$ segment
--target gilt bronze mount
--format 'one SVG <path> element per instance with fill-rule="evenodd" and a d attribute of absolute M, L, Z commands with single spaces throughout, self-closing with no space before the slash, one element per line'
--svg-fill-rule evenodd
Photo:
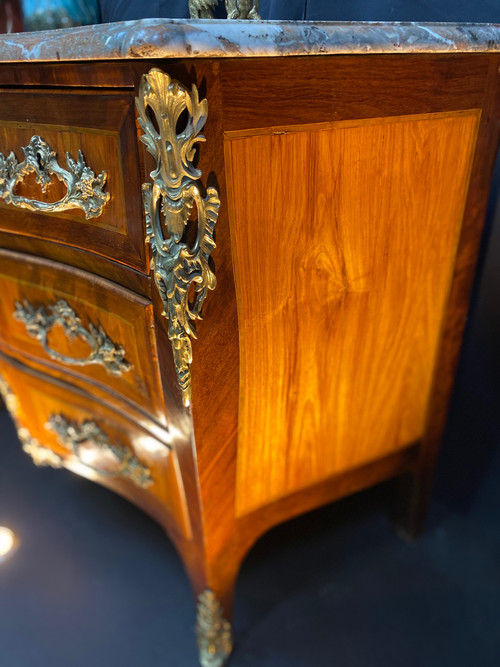
<path fill-rule="evenodd" d="M 223 667 L 232 651 L 233 643 L 233 637 L 231 623 L 224 618 L 222 607 L 213 590 L 207 589 L 198 597 L 196 634 L 201 667 Z"/>
<path fill-rule="evenodd" d="M 105 432 L 93 420 L 86 420 L 80 423 L 74 422 L 60 414 L 52 414 L 44 427 L 58 436 L 59 442 L 85 465 L 93 470 L 99 475 L 107 477 L 120 477 L 127 478 L 140 488 L 147 488 L 153 484 L 150 470 L 140 462 L 131 450 L 116 442 L 112 442 Z M 81 457 L 81 450 L 83 446 L 89 447 L 97 453 L 111 453 L 117 464 L 117 468 L 110 470 L 101 468 L 90 464 Z"/>
<path fill-rule="evenodd" d="M 60 456 L 48 448 L 41 445 L 36 438 L 32 436 L 28 429 L 20 425 L 16 412 L 19 408 L 19 403 L 17 398 L 3 377 L 0 375 L 0 393 L 16 427 L 17 433 L 24 452 L 31 456 L 34 464 L 39 467 L 50 466 L 54 468 L 60 468 L 64 466 L 64 461 Z"/>
<path fill-rule="evenodd" d="M 103 365 L 110 374 L 118 376 L 130 370 L 131 366 L 125 358 L 125 351 L 122 345 L 116 344 L 112 341 L 101 326 L 96 327 L 90 322 L 87 329 L 83 327 L 81 320 L 73 309 L 63 300 L 58 301 L 46 311 L 44 307 L 35 308 L 29 301 L 24 299 L 23 303 L 15 302 L 14 318 L 25 325 L 28 334 L 38 340 L 50 358 L 63 364 L 75 366 L 83 366 L 91 364 Z M 52 328 L 58 325 L 62 327 L 67 338 L 71 341 L 78 337 L 84 340 L 91 347 L 91 353 L 85 358 L 81 359 L 63 355 L 49 347 L 47 338 Z"/>
<path fill-rule="evenodd" d="M 140 138 L 151 155 L 156 159 L 157 167 L 150 175 L 154 183 L 144 183 L 142 190 L 146 221 L 146 240 L 152 247 L 151 269 L 164 306 L 163 314 L 168 320 L 168 336 L 172 345 L 177 377 L 184 406 L 190 406 L 192 348 L 191 337 L 196 338 L 195 319 L 201 319 L 201 311 L 208 291 L 216 287 L 216 278 L 209 264 L 210 254 L 215 247 L 214 234 L 220 203 L 217 189 L 208 187 L 204 198 L 197 183 L 202 173 L 194 165 L 196 143 L 206 141 L 200 133 L 206 121 L 208 108 L 206 98 L 200 101 L 197 88 L 194 84 L 190 91 L 156 67 L 142 77 L 136 104 L 139 124 L 144 133 Z M 197 212 L 197 234 L 194 243 L 187 243 L 184 235 L 194 207 Z M 180 131 L 177 126 L 181 115 L 187 110 L 187 124 Z M 190 304 L 189 296 L 191 285 L 195 288 L 193 300 Z M 152 121 L 151 115 L 156 119 L 158 131 Z"/>
<path fill-rule="evenodd" d="M 107 176 L 106 170 L 97 175 L 86 164 L 82 151 L 78 150 L 78 158 L 76 162 L 67 151 L 66 156 L 67 170 L 60 166 L 57 160 L 56 153 L 40 136 L 34 135 L 27 146 L 22 148 L 26 159 L 19 163 L 13 151 L 6 157 L 0 152 L 0 197 L 8 204 L 32 211 L 43 213 L 56 213 L 78 208 L 84 211 L 86 219 L 99 217 L 110 198 L 110 192 L 103 192 Z M 44 193 L 54 176 L 65 184 L 67 192 L 59 201 L 51 203 L 27 198 L 15 193 L 16 187 L 31 173 L 35 173 L 37 182 Z"/>

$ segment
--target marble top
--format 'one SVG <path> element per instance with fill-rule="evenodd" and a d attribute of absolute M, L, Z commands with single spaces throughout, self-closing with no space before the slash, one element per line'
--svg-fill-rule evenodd
<path fill-rule="evenodd" d="M 500 51 L 500 24 L 406 23 L 362 22 L 350 23 L 324 22 L 196 20 L 175 19 L 143 19 L 139 20 L 50 31 L 0 35 L 0 62 L 45 61 L 62 61 L 112 59 L 284 56 L 340 54 L 395 53 L 485 52 Z"/>

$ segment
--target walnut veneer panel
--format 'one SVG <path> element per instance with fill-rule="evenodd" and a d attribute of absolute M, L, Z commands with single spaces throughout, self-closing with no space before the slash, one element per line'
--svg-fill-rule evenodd
<path fill-rule="evenodd" d="M 314 58 L 297 57 L 292 59 L 278 58 L 270 64 L 267 58 L 233 59 L 221 62 L 221 78 L 224 91 L 224 131 L 233 131 L 294 125 L 306 122 L 327 122 L 354 119 L 442 112 L 483 107 L 485 92 L 485 74 L 492 59 L 486 54 L 469 54 L 415 55 L 403 53 L 363 57 L 348 55 L 336 58 L 318 56 Z"/>
<path fill-rule="evenodd" d="M 148 300 L 108 281 L 64 265 L 0 249 L 0 278 L 2 289 L 0 304 L 0 346 L 8 346 L 9 352 L 17 351 L 23 355 L 42 362 L 52 368 L 51 373 L 71 375 L 73 382 L 81 384 L 90 381 L 100 395 L 110 392 L 132 401 L 159 421 L 166 423 L 154 332 L 153 306 Z M 59 300 L 65 301 L 81 320 L 81 326 L 86 330 L 102 327 L 112 344 L 123 347 L 125 352 L 124 360 L 129 367 L 113 373 L 112 367 L 94 363 L 79 365 L 61 362 L 45 350 L 40 341 L 28 332 L 26 323 L 15 318 L 16 302 L 27 302 L 35 309 L 43 308 L 48 315 Z M 60 323 L 51 327 L 47 336 L 48 348 L 58 354 L 76 360 L 85 360 L 91 352 L 90 344 L 80 335 L 70 336 Z M 106 400 L 113 400 L 109 393 Z"/>
<path fill-rule="evenodd" d="M 326 127 L 305 126 L 301 131 L 274 128 L 272 133 L 228 139 L 226 143 L 230 181 L 231 228 L 240 332 L 240 414 L 237 469 L 237 511 L 240 515 L 322 479 L 386 455 L 419 440 L 423 435 L 443 312 L 449 290 L 480 112 L 472 110 L 465 112 L 339 123 Z"/>
<path fill-rule="evenodd" d="M 47 240 L 86 250 L 120 262 L 145 273 L 148 271 L 145 252 L 140 196 L 141 181 L 139 170 L 133 94 L 102 90 L 85 91 L 3 90 L 0 96 L 0 152 L 7 156 L 12 150 L 20 163 L 24 157 L 22 147 L 27 146 L 34 135 L 39 135 L 57 155 L 58 163 L 67 170 L 66 152 L 76 161 L 80 149 L 88 167 L 97 175 L 104 171 L 108 176 L 103 190 L 111 196 L 99 217 L 86 219 L 83 211 L 79 208 L 57 213 L 36 213 L 7 204 L 0 198 L 0 230 L 34 238 Z M 66 193 L 66 187 L 54 176 L 45 193 L 36 181 L 35 174 L 31 172 L 16 187 L 15 194 L 44 202 L 56 202 Z"/>

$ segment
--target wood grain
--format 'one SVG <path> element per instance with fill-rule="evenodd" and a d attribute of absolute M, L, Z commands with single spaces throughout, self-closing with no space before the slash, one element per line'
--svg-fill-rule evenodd
<path fill-rule="evenodd" d="M 40 87 L 68 87 L 75 88 L 94 87 L 101 88 L 105 87 L 132 88 L 134 84 L 133 67 L 135 63 L 109 62 L 102 62 L 98 63 L 90 61 L 81 63 L 76 68 L 74 64 L 59 62 L 46 63 L 40 62 L 21 62 L 14 66 L 4 63 L 0 63 L 0 85 L 15 87 L 27 86 Z"/>
<path fill-rule="evenodd" d="M 153 333 L 153 317 L 152 306 L 149 301 L 112 283 L 69 267 L 40 259 L 31 258 L 4 250 L 0 250 L 0 278 L 2 286 L 2 298 L 0 302 L 0 345 L 44 363 L 49 373 L 57 373 L 61 376 L 71 377 L 71 381 L 84 385 L 89 382 L 98 387 L 94 391 L 112 401 L 109 391 L 135 403 L 160 423 L 166 424 L 165 409 L 163 403 L 155 339 Z M 112 341 L 124 347 L 130 370 L 118 376 L 112 375 L 101 365 L 71 366 L 51 359 L 38 340 L 27 333 L 25 324 L 16 320 L 13 316 L 16 302 L 28 301 L 36 308 L 43 307 L 46 311 L 60 299 L 65 300 L 81 319 L 84 327 L 101 325 Z M 49 335 L 48 342 L 50 347 L 60 354 L 79 359 L 86 358 L 90 352 L 88 344 L 79 338 L 70 341 L 60 326 L 55 326 Z"/>
<path fill-rule="evenodd" d="M 67 264 L 102 277 L 122 285 L 139 294 L 151 298 L 153 288 L 156 289 L 149 276 L 129 267 L 125 268 L 123 264 L 110 258 L 104 257 L 82 248 L 73 247 L 51 241 L 18 234 L 0 231 L 0 247 L 27 254 L 46 258 L 61 263 Z"/>
<path fill-rule="evenodd" d="M 425 54 L 417 55 L 401 54 L 381 55 L 360 56 L 275 58 L 271 64 L 268 58 L 257 58 L 225 60 L 221 62 L 221 79 L 224 96 L 223 118 L 225 132 L 229 131 L 341 120 L 442 112 L 482 107 L 485 93 L 485 75 L 494 54 Z"/>
<path fill-rule="evenodd" d="M 2 90 L 0 97 L 0 151 L 7 155 L 12 151 L 20 162 L 23 158 L 22 147 L 27 146 L 33 135 L 40 135 L 56 153 L 60 165 L 66 169 L 66 151 L 76 160 L 81 149 L 87 164 L 96 175 L 104 171 L 108 173 L 104 190 L 112 195 L 99 217 L 86 220 L 83 211 L 79 209 L 53 214 L 35 213 L 6 204 L 0 199 L 0 229 L 20 235 L 53 241 L 85 249 L 99 255 L 119 260 L 120 262 L 144 273 L 148 272 L 144 242 L 140 193 L 141 184 L 136 138 L 134 99 L 133 94 L 113 91 L 28 91 Z M 31 174 L 15 188 L 17 194 L 41 201 L 55 202 L 65 194 L 65 186 L 54 177 L 45 195 L 35 180 L 35 174 Z"/>
<path fill-rule="evenodd" d="M 359 466 L 419 440 L 422 436 L 445 302 L 449 288 L 480 113 L 474 110 L 464 114 L 362 123 L 330 130 L 282 132 L 227 141 L 232 186 L 231 221 L 238 298 L 241 357 L 240 421 L 238 445 L 237 514 L 243 514 L 331 475 Z"/>
<path fill-rule="evenodd" d="M 395 513 L 399 528 L 412 537 L 418 536 L 423 530 L 432 488 L 434 474 L 446 421 L 464 331 L 470 305 L 470 295 L 474 281 L 480 278 L 476 273 L 476 263 L 481 242 L 481 233 L 485 218 L 492 175 L 500 139 L 500 55 L 496 54 L 490 58 L 485 85 L 486 93 L 471 174 L 469 189 L 467 193 L 461 237 L 457 252 L 451 289 L 443 320 L 443 328 L 426 421 L 425 436 L 421 446 L 418 470 L 408 484 L 403 482 Z"/>
<path fill-rule="evenodd" d="M 220 191 L 222 204 L 217 225 L 217 247 L 213 254 L 218 285 L 214 293 L 209 295 L 193 348 L 193 419 L 196 441 L 195 462 L 202 507 L 203 552 L 195 590 L 199 591 L 204 582 L 216 591 L 229 614 L 235 579 L 243 556 L 257 537 L 269 527 L 290 517 L 348 493 L 347 487 L 361 489 L 411 469 L 417 479 L 422 446 L 418 441 L 385 456 L 329 477 L 263 505 L 247 514 L 236 516 L 236 476 L 239 423 L 238 398 L 241 380 L 242 336 L 235 306 L 236 296 L 233 273 L 236 268 L 234 232 L 229 230 L 228 211 L 233 225 L 230 155 L 226 153 L 225 164 L 221 164 L 222 136 L 228 139 L 272 132 L 322 129 L 333 131 L 341 119 L 349 119 L 344 127 L 373 124 L 413 121 L 431 112 L 436 120 L 445 119 L 453 109 L 455 118 L 482 110 L 480 124 L 481 148 L 476 152 L 472 193 L 475 228 L 467 235 L 467 246 L 477 244 L 491 173 L 491 159 L 496 147 L 495 120 L 486 118 L 497 84 L 487 76 L 500 65 L 496 56 L 393 56 L 348 57 L 301 60 L 297 58 L 268 61 L 257 59 L 195 63 L 169 63 L 168 72 L 188 86 L 194 81 L 209 102 L 209 117 L 204 132 L 207 140 L 200 152 L 200 167 L 205 175 L 211 172 Z M 450 381 L 436 376 L 435 391 L 449 397 Z M 475 258 L 473 249 L 467 256 L 469 263 L 462 271 L 470 280 Z M 273 251 L 264 233 L 258 248 L 271 256 Z M 420 510 L 426 505 L 429 494 L 419 495 Z M 252 169 L 251 179 L 263 168 L 260 160 Z M 191 507 L 197 502 L 192 484 Z M 459 298 L 463 306 L 468 300 L 462 294 Z M 166 64 L 158 60 L 155 65 L 164 69 Z M 186 475 L 192 474 L 192 467 L 185 466 Z M 428 405 L 430 415 L 433 407 L 430 399 Z M 461 279 L 456 288 L 460 296 Z M 468 189 L 465 181 L 463 197 Z"/>
<path fill-rule="evenodd" d="M 157 469 L 166 487 L 161 493 L 128 495 L 166 527 L 182 557 L 196 593 L 212 587 L 229 616 L 235 579 L 245 552 L 265 530 L 276 523 L 393 476 L 411 472 L 418 492 L 411 501 L 421 518 L 437 453 L 466 311 L 498 130 L 498 54 L 452 54 L 161 60 L 0 65 L 0 114 L 8 153 L 15 133 L 25 140 L 33 129 L 50 137 L 61 156 L 84 138 L 89 165 L 112 170 L 121 200 L 106 225 L 85 222 L 82 216 L 41 216 L 25 213 L 15 221 L 7 207 L 0 223 L 0 247 L 49 259 L 29 278 L 34 292 L 80 299 L 88 319 L 129 320 L 113 334 L 136 337 L 142 380 L 128 389 L 57 366 L 28 346 L 38 344 L 5 328 L 0 364 L 18 385 L 27 423 L 42 436 L 44 412 L 31 404 L 63 406 L 74 415 L 98 415 L 118 437 L 128 438 L 139 453 L 144 436 L 172 445 L 171 471 Z M 190 89 L 193 82 L 208 101 L 209 114 L 196 162 L 203 174 L 199 186 L 216 186 L 222 198 L 213 257 L 218 288 L 208 296 L 193 346 L 193 402 L 190 412 L 182 407 L 161 299 L 148 274 L 140 190 L 155 162 L 138 142 L 133 100 L 141 75 L 156 65 Z M 463 230 L 460 223 L 477 123 L 481 122 Z M 17 260 L 7 277 L 25 288 L 24 264 Z M 119 286 L 135 291 L 124 307 Z M 151 400 L 140 394 L 141 381 L 150 382 Z M 95 275 L 80 281 L 72 265 Z M 453 281 L 454 251 L 461 237 Z M 178 485 L 178 501 L 167 494 Z M 152 352 L 154 371 L 148 370 Z"/>

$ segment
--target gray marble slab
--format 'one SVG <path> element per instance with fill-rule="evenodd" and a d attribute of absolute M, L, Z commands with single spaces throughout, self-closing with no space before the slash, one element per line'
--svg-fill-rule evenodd
<path fill-rule="evenodd" d="M 61 61 L 114 59 L 286 56 L 338 54 L 455 52 L 483 52 L 500 51 L 500 24 L 469 24 L 435 23 L 431 24 L 367 22 L 356 23 L 204 20 L 143 19 L 139 20 L 34 33 L 0 35 L 0 62 L 41 61 Z"/>

